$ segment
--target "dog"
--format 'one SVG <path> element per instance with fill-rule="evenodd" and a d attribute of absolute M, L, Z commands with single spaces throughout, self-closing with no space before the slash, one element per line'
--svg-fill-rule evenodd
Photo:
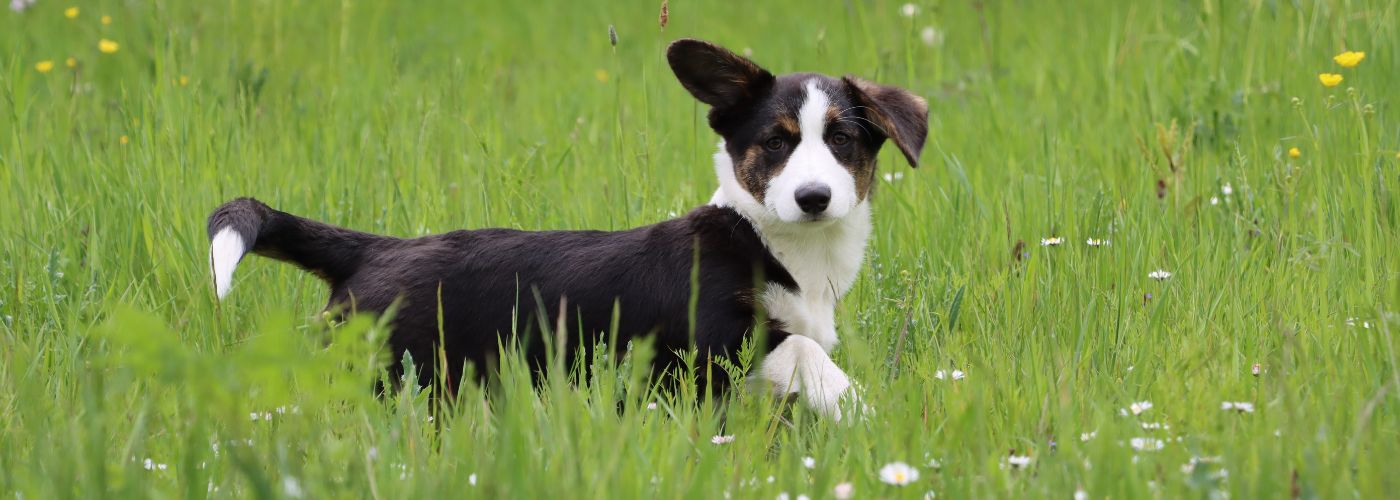
<path fill-rule="evenodd" d="M 750 379 L 763 381 L 776 397 L 795 397 L 820 414 L 840 420 L 843 402 L 856 400 L 850 379 L 829 357 L 838 343 L 834 307 L 858 277 L 871 229 L 871 204 L 878 152 L 888 139 L 915 168 L 928 132 L 928 102 L 905 90 L 856 78 L 804 73 L 776 76 L 750 60 L 705 40 L 681 39 L 668 46 L 667 61 L 683 88 L 709 108 L 708 123 L 721 138 L 713 162 L 719 186 L 709 203 L 678 218 L 624 231 L 523 231 L 504 229 L 463 230 L 412 239 L 375 235 L 332 226 L 279 211 L 249 197 L 220 205 L 209 217 L 210 263 L 219 300 L 229 293 L 235 268 L 247 252 L 291 263 L 319 276 L 331 286 L 327 311 L 394 312 L 388 344 L 395 357 L 390 373 L 402 375 L 401 359 L 434 360 L 445 353 L 447 374 L 428 362 L 419 367 L 418 382 L 426 386 L 439 376 L 450 385 L 459 380 L 468 361 L 480 370 L 494 366 L 500 345 L 517 342 L 536 368 L 546 359 L 544 333 L 557 318 L 571 357 L 587 353 L 594 343 L 611 335 L 612 348 L 651 334 L 659 353 L 653 364 L 659 373 L 679 366 L 682 352 L 694 347 L 704 367 L 716 357 L 735 357 L 745 339 L 764 329 L 763 358 Z M 722 390 L 731 383 L 720 369 L 699 369 L 703 385 Z"/>

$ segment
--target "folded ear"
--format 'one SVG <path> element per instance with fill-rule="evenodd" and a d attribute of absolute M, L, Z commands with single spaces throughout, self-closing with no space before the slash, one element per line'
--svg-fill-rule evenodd
<path fill-rule="evenodd" d="M 928 128 L 928 105 L 926 100 L 901 88 L 876 84 L 853 76 L 848 76 L 843 79 L 850 88 L 853 96 L 869 111 L 869 119 L 877 125 L 885 135 L 895 143 L 912 167 L 918 167 L 919 157 L 927 136 Z"/>
<path fill-rule="evenodd" d="M 750 60 L 711 43 L 693 39 L 681 39 L 672 43 L 667 50 L 667 60 L 681 84 L 697 99 L 719 110 L 747 102 L 772 86 L 774 76 Z"/>

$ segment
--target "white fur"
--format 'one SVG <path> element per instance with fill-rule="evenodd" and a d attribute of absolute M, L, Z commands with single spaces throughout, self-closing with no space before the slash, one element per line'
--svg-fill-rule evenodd
<path fill-rule="evenodd" d="M 806 97 L 798 112 L 800 140 L 778 175 L 769 181 L 764 202 L 782 221 L 797 222 L 810 218 L 798 205 L 795 195 L 798 188 L 811 184 L 823 185 L 831 189 L 831 199 L 825 211 L 817 215 L 823 218 L 842 218 L 858 203 L 855 179 L 847 169 L 836 159 L 825 139 L 825 134 L 830 97 L 813 82 L 809 80 L 805 85 Z"/>
<path fill-rule="evenodd" d="M 852 287 L 863 262 L 865 247 L 871 231 L 871 208 L 856 195 L 854 179 L 831 153 L 823 137 L 829 97 L 809 81 L 807 88 L 808 97 L 798 112 L 802 139 L 780 175 L 769 183 L 765 203 L 761 203 L 738 182 L 733 169 L 734 162 L 721 140 L 714 158 L 719 185 L 709 204 L 734 208 L 752 222 L 767 247 L 798 283 L 800 293 L 793 293 L 779 287 L 770 287 L 761 298 L 768 316 L 783 323 L 790 336 L 769 355 L 759 370 L 760 377 L 772 383 L 776 394 L 783 395 L 801 392 L 809 408 L 840 418 L 836 402 L 851 393 L 851 382 L 828 355 L 838 343 L 835 321 L 835 304 Z M 809 182 L 825 183 L 832 189 L 832 199 L 822 221 L 805 220 L 795 200 L 795 189 Z"/>
<path fill-rule="evenodd" d="M 223 299 L 231 289 L 232 283 L 232 276 L 239 262 L 248 249 L 240 234 L 228 226 L 218 231 L 211 241 L 210 250 L 210 264 L 214 275 L 217 298 Z"/>
<path fill-rule="evenodd" d="M 791 335 L 768 354 L 759 369 L 760 377 L 771 384 L 774 395 L 779 397 L 799 393 L 808 407 L 824 415 L 840 420 L 842 416 L 841 401 L 850 396 L 851 383 L 847 376 L 830 358 L 822 347 L 812 339 L 798 335 Z"/>

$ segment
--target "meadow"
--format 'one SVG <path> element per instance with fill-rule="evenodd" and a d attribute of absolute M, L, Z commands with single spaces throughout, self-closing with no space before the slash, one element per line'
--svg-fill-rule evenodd
<path fill-rule="evenodd" d="M 20 0 L 0 17 L 0 496 L 17 499 L 114 497 L 917 498 L 1057 497 L 1062 498 L 1381 498 L 1400 492 L 1400 375 L 1397 371 L 1400 294 L 1400 3 L 1395 0 L 1216 0 L 1043 2 L 1014 0 L 671 2 L 666 26 L 659 25 L 660 2 L 469 2 Z M 245 194 L 299 215 L 376 233 L 412 236 L 461 228 L 620 229 L 661 221 L 706 202 L 716 187 L 711 160 L 717 138 L 665 64 L 664 46 L 680 36 L 705 38 L 746 53 L 771 70 L 853 74 L 910 89 L 931 102 L 930 137 L 917 170 L 886 145 L 874 199 L 875 229 L 862 275 L 838 311 L 838 363 L 859 382 L 873 415 L 835 423 L 742 391 L 718 400 L 656 390 L 646 377 L 647 344 L 595 364 L 588 378 L 554 364 L 536 389 L 519 358 L 505 357 L 498 387 L 465 386 L 452 406 L 435 412 L 425 388 L 375 398 L 385 328 L 373 317 L 331 325 L 318 316 L 327 292 L 319 280 L 285 264 L 254 257 L 244 260 L 227 301 L 214 300 L 204 219 L 221 202 Z M 880 470 L 897 462 L 916 470 L 896 482 Z"/>

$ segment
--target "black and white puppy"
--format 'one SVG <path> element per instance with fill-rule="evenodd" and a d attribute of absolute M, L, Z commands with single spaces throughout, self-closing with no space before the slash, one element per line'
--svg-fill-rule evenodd
<path fill-rule="evenodd" d="M 465 230 L 407 240 L 343 229 L 278 211 L 250 198 L 235 199 L 217 208 L 207 222 L 216 292 L 221 299 L 229 292 L 235 267 L 248 251 L 295 264 L 327 280 L 332 290 L 327 309 L 383 312 L 397 306 L 389 342 L 396 364 L 406 351 L 417 360 L 434 360 L 439 347 L 446 353 L 449 385 L 460 379 L 465 361 L 484 371 L 495 365 L 498 343 L 519 342 L 536 367 L 544 358 L 543 328 L 562 323 L 570 355 L 579 355 L 610 333 L 617 345 L 645 335 L 655 335 L 658 371 L 677 366 L 679 352 L 695 346 L 705 362 L 716 356 L 732 356 L 766 316 L 767 354 L 755 375 L 770 383 L 775 395 L 799 394 L 810 409 L 840 419 L 840 401 L 852 393 L 850 380 L 828 355 L 838 342 L 833 308 L 855 281 L 871 229 L 870 199 L 879 148 L 889 138 L 914 166 L 927 134 L 927 102 L 903 90 L 862 80 L 805 73 L 775 76 L 747 59 L 703 40 L 678 40 L 670 46 L 666 57 L 684 88 L 711 108 L 709 124 L 723 138 L 714 162 L 720 186 L 710 203 L 679 218 L 625 231 L 522 231 L 502 229 Z M 727 386 L 722 369 L 701 367 L 711 388 Z M 425 386 L 435 378 L 434 363 L 423 362 L 418 378 Z M 692 290 L 698 290 L 691 324 Z M 698 284 L 690 277 L 698 264 Z"/>

